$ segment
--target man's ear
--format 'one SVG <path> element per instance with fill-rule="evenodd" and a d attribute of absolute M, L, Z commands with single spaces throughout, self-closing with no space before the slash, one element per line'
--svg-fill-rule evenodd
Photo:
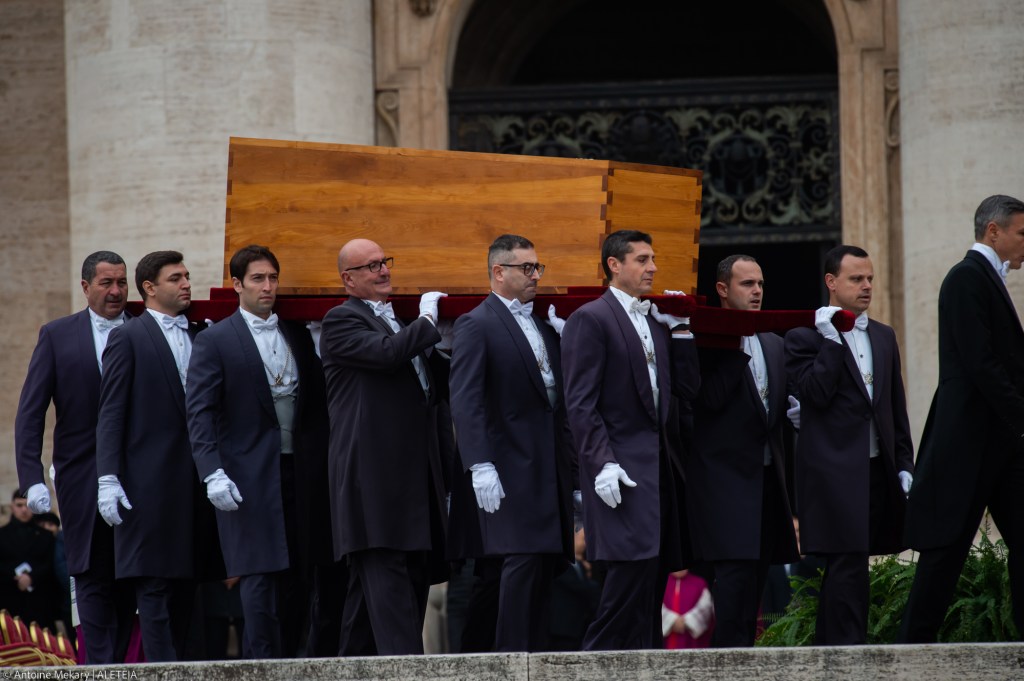
<path fill-rule="evenodd" d="M 606 263 L 613 276 L 619 274 L 623 263 L 613 256 L 609 256 L 606 261 Z"/>

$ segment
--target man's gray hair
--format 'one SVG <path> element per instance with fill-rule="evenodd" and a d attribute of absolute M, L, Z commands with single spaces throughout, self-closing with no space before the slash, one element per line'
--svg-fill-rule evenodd
<path fill-rule="evenodd" d="M 1014 214 L 1024 213 L 1024 201 L 1005 195 L 993 195 L 983 200 L 976 211 L 974 220 L 975 228 L 975 240 L 982 239 L 988 224 L 994 222 L 1005 230 Z"/>

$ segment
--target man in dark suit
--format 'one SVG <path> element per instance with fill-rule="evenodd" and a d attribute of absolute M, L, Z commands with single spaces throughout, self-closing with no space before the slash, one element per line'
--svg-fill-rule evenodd
<path fill-rule="evenodd" d="M 819 604 L 816 637 L 817 645 L 862 645 L 866 640 L 869 590 L 869 555 L 900 552 L 906 494 L 912 481 L 913 455 L 898 346 L 893 328 L 867 318 L 872 293 L 873 269 L 867 253 L 856 246 L 840 245 L 826 253 L 824 270 L 830 305 L 816 311 L 816 330 L 801 328 L 791 330 L 785 337 L 786 372 L 799 397 L 801 410 L 796 459 L 796 484 L 801 526 L 801 552 L 822 555 L 826 563 Z M 858 315 L 855 329 L 841 334 L 833 325 L 830 318 L 841 308 Z"/>
<path fill-rule="evenodd" d="M 60 605 L 60 587 L 56 581 L 55 568 L 55 543 L 53 535 L 33 522 L 33 512 L 29 509 L 25 494 L 19 489 L 13 492 L 11 499 L 11 517 L 8 523 L 0 528 L 0 603 L 14 616 L 19 616 L 26 622 L 37 622 L 40 626 L 53 628 L 55 619 L 63 615 Z"/>
<path fill-rule="evenodd" d="M 1024 632 L 1024 569 L 1018 551 L 1024 550 L 1024 331 L 1005 284 L 1006 271 L 1020 269 L 1024 258 L 1024 201 L 997 194 L 982 201 L 975 214 L 975 244 L 962 261 L 949 270 L 940 290 L 938 322 L 939 380 L 922 437 L 917 466 L 918 474 L 909 498 L 906 528 L 906 540 L 920 555 L 899 638 L 901 642 L 935 642 L 961 571 L 986 506 L 1008 547 L 1010 584 L 1013 598 L 1013 619 L 1019 631 Z"/>
<path fill-rule="evenodd" d="M 568 417 L 579 458 L 588 559 L 606 562 L 607 572 L 598 612 L 584 639 L 585 650 L 652 648 L 660 641 L 660 606 L 668 573 L 682 567 L 680 515 L 674 458 L 679 456 L 677 400 L 692 400 L 699 385 L 699 368 L 692 338 L 683 320 L 661 316 L 676 327 L 671 333 L 650 315 L 650 303 L 637 300 L 651 290 L 656 268 L 651 236 L 635 230 L 621 230 L 608 235 L 602 248 L 602 264 L 611 286 L 599 299 L 585 304 L 569 317 L 562 333 L 562 356 Z"/>
<path fill-rule="evenodd" d="M 83 263 L 81 285 L 87 301 L 87 309 L 42 326 L 22 390 L 15 425 L 15 451 L 20 483 L 27 492 L 30 507 L 35 514 L 49 511 L 51 503 L 41 461 L 47 409 L 52 402 L 57 416 L 53 434 L 53 465 L 61 479 L 56 491 L 63 522 L 68 570 L 75 581 L 77 605 L 89 664 L 107 664 L 123 661 L 134 619 L 135 603 L 133 590 L 114 582 L 113 530 L 97 516 L 95 485 L 96 467 L 95 448 L 102 354 L 112 329 L 124 323 L 128 284 L 125 261 L 114 252 L 100 251 L 89 255 Z"/>
<path fill-rule="evenodd" d="M 111 333 L 104 356 L 96 437 L 96 467 L 99 478 L 97 507 L 104 520 L 115 527 L 114 534 L 117 579 L 131 579 L 135 589 L 146 661 L 173 661 L 181 656 L 193 600 L 197 566 L 204 564 L 214 539 L 212 509 L 204 501 L 192 459 L 185 416 L 185 383 L 195 326 L 188 323 L 183 313 L 191 303 L 189 273 L 179 252 L 159 251 L 143 256 L 136 269 L 135 281 L 146 308 L 145 312 Z M 123 520 L 118 506 L 126 510 Z"/>
<path fill-rule="evenodd" d="M 250 659 L 280 657 L 296 653 L 281 647 L 289 632 L 298 632 L 305 596 L 303 568 L 316 561 L 330 563 L 332 555 L 329 519 L 326 452 L 328 429 L 323 371 L 310 336 L 301 323 L 279 321 L 273 312 L 279 281 L 279 263 L 267 247 L 248 245 L 234 254 L 228 264 L 240 307 L 234 314 L 197 336 L 190 359 L 186 401 L 192 456 L 214 507 L 228 575 L 241 577 L 239 586 L 244 619 L 243 655 Z"/>
<path fill-rule="evenodd" d="M 328 312 L 323 321 L 320 345 L 327 386 L 330 430 L 328 459 L 335 558 L 349 560 L 350 576 L 342 629 L 342 653 L 358 650 L 356 613 L 365 606 L 380 655 L 423 654 L 422 631 L 430 582 L 446 580 L 441 572 L 444 557 L 445 491 L 438 439 L 438 394 L 426 353 L 442 338 L 436 329 L 438 292 L 424 293 L 420 302 L 420 317 L 406 326 L 398 322 L 386 300 L 390 294 L 392 261 L 375 242 L 359 238 L 346 243 L 338 254 L 338 266 L 349 300 Z"/>
<path fill-rule="evenodd" d="M 694 405 L 693 449 L 686 463 L 688 509 L 696 557 L 714 564 L 715 627 L 710 644 L 716 647 L 752 646 L 756 635 L 758 611 L 770 564 L 796 562 L 798 554 L 786 487 L 784 434 L 787 388 L 783 339 L 770 332 L 743 337 L 736 349 L 700 349 L 701 387 Z M 764 284 L 761 268 L 751 256 L 732 255 L 718 264 L 716 289 L 723 309 L 760 310 Z"/>
<path fill-rule="evenodd" d="M 498 237 L 489 247 L 488 264 L 492 293 L 474 310 L 460 317 L 456 325 L 450 378 L 452 411 L 462 462 L 471 479 L 479 509 L 469 517 L 453 518 L 453 522 L 479 523 L 484 555 L 502 557 L 495 649 L 503 652 L 543 650 L 546 642 L 549 588 L 554 575 L 572 559 L 572 451 L 566 423 L 559 344 L 556 332 L 533 312 L 533 301 L 543 269 L 532 243 L 524 237 L 506 234 Z"/>

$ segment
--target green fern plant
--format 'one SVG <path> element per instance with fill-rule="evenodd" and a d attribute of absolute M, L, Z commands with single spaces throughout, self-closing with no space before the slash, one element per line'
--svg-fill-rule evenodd
<path fill-rule="evenodd" d="M 1020 634 L 1013 622 L 1007 562 L 1007 548 L 1002 539 L 992 542 L 989 536 L 990 526 L 987 515 L 981 527 L 980 541 L 971 548 L 955 591 L 953 601 L 939 634 L 939 642 L 997 642 L 1018 640 Z M 868 644 L 890 644 L 895 642 L 916 569 L 916 562 L 893 556 L 888 556 L 872 563 L 870 570 L 870 596 L 867 640 Z M 784 614 L 770 623 L 756 643 L 762 646 L 799 646 L 813 644 L 821 575 L 807 580 L 797 577 L 789 578 L 794 595 Z"/>

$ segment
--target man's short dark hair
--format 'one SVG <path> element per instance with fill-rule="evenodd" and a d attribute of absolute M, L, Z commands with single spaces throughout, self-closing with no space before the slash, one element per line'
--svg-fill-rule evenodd
<path fill-rule="evenodd" d="M 229 264 L 229 272 L 232 277 L 242 281 L 249 265 L 253 262 L 264 260 L 268 261 L 279 274 L 280 268 L 279 263 L 276 257 L 268 247 L 252 244 L 241 248 L 231 258 Z"/>
<path fill-rule="evenodd" d="M 632 251 L 632 243 L 643 242 L 653 246 L 653 239 L 649 234 L 636 230 L 619 230 L 607 236 L 602 247 L 601 264 L 606 276 L 610 281 L 612 273 L 607 263 L 609 257 L 613 257 L 621 262 L 625 260 L 627 254 Z"/>
<path fill-rule="evenodd" d="M 533 249 L 534 245 L 531 241 L 522 236 L 511 234 L 502 234 L 493 241 L 488 250 L 488 271 L 490 272 L 494 265 L 498 263 L 515 249 Z"/>
<path fill-rule="evenodd" d="M 135 276 L 135 282 L 138 290 L 143 300 L 147 297 L 143 284 L 146 280 L 155 283 L 162 268 L 168 265 L 183 263 L 183 255 L 176 251 L 156 251 L 143 256 L 136 267 Z"/>
<path fill-rule="evenodd" d="M 87 256 L 82 265 L 82 279 L 87 282 L 91 282 L 96 274 L 97 265 L 100 263 L 107 263 L 113 265 L 125 265 L 125 262 L 121 256 L 111 251 L 98 251 Z"/>
<path fill-rule="evenodd" d="M 833 248 L 826 253 L 824 259 L 824 274 L 838 275 L 843 258 L 848 255 L 857 258 L 865 258 L 869 257 L 867 252 L 862 248 L 855 246 L 842 244 Z"/>
<path fill-rule="evenodd" d="M 21 488 L 16 488 L 13 492 L 11 498 L 12 502 L 18 499 L 28 499 L 25 493 Z"/>
<path fill-rule="evenodd" d="M 729 284 L 731 280 L 732 276 L 733 267 L 736 262 L 745 261 L 757 263 L 754 257 L 742 254 L 733 254 L 723 259 L 717 264 L 716 277 L 717 282 Z"/>
<path fill-rule="evenodd" d="M 1024 213 L 1024 203 L 1018 199 L 1005 195 L 992 195 L 983 200 L 977 209 L 974 217 L 975 235 L 976 240 L 982 239 L 987 226 L 990 222 L 994 222 L 1002 229 L 1007 228 L 1014 214 Z"/>

